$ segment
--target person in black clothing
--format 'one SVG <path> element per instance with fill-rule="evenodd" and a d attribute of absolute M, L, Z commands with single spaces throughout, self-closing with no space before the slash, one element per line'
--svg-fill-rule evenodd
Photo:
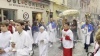
<path fill-rule="evenodd" d="M 78 39 L 77 30 L 77 21 L 75 20 L 73 20 L 73 23 L 71 28 L 74 35 L 74 46 L 75 48 L 75 43 L 76 43 Z"/>
<path fill-rule="evenodd" d="M 30 30 L 31 30 L 29 27 L 28 23 L 29 23 L 28 19 L 27 21 L 24 21 L 25 26 L 24 29 L 25 31 Z"/>
<path fill-rule="evenodd" d="M 35 43 L 39 30 L 39 27 L 36 21 L 34 21 L 32 25 L 31 31 L 32 29 L 32 35 Z M 36 48 L 37 47 L 39 46 L 36 44 L 31 45 Z"/>
<path fill-rule="evenodd" d="M 95 31 L 94 25 L 95 26 L 93 22 L 89 23 L 92 25 L 93 29 L 93 30 L 90 37 L 90 44 L 93 43 L 94 43 L 94 37 L 93 39 L 94 35 L 94 31 Z"/>

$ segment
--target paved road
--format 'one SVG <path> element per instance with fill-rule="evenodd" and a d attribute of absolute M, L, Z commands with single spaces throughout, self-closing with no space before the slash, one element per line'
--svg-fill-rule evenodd
<path fill-rule="evenodd" d="M 62 50 L 57 48 L 60 46 L 60 42 L 55 42 L 57 43 L 54 43 L 53 47 L 49 47 L 49 56 L 63 56 L 62 51 Z M 80 42 L 77 42 L 74 49 L 73 50 L 73 56 L 88 56 L 85 54 L 87 54 L 83 48 L 83 44 L 79 41 Z M 36 53 L 32 56 L 39 56 L 38 53 L 39 55 L 38 48 L 37 48 L 34 50 L 35 52 Z M 93 45 L 89 47 L 89 51 L 93 51 Z"/>

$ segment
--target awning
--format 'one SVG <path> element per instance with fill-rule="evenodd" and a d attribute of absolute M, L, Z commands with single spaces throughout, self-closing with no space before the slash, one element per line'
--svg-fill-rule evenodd
<path fill-rule="evenodd" d="M 66 10 L 59 14 L 60 17 L 65 16 L 69 16 L 78 15 L 79 13 L 79 11 L 77 10 Z"/>

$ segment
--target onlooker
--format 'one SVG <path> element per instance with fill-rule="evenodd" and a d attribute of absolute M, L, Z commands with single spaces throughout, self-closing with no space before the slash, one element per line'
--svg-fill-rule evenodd
<path fill-rule="evenodd" d="M 75 43 L 76 43 L 78 39 L 77 28 L 77 21 L 75 20 L 73 20 L 73 23 L 71 29 L 74 35 L 74 46 L 75 48 Z"/>

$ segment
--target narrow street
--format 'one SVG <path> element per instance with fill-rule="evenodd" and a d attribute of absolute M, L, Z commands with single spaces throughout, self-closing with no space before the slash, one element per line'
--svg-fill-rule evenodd
<path fill-rule="evenodd" d="M 58 47 L 60 46 L 60 42 L 56 42 L 56 44 L 55 42 L 53 47 L 49 47 L 49 53 L 48 51 L 49 55 L 50 56 L 63 56 L 63 50 L 59 49 Z M 84 49 L 82 42 L 78 41 L 80 42 L 77 42 L 75 47 L 73 51 L 73 56 L 87 56 L 87 54 Z M 35 51 L 35 54 L 32 56 L 38 56 L 38 52 L 39 54 L 38 49 L 37 47 L 34 51 Z M 93 52 L 93 43 L 89 48 L 89 52 Z"/>

